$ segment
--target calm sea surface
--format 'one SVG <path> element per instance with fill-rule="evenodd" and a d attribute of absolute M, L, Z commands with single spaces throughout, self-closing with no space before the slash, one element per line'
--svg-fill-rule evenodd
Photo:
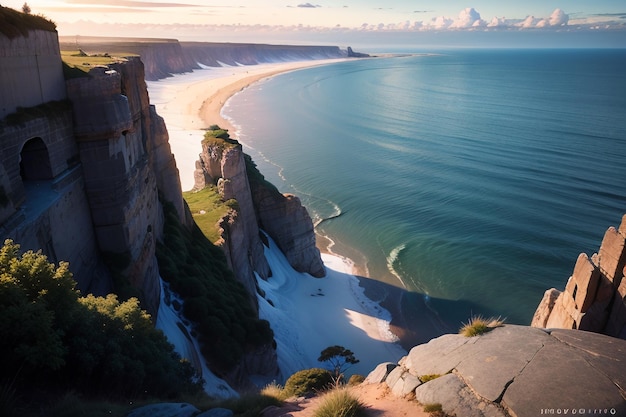
<path fill-rule="evenodd" d="M 417 56 L 352 61 L 288 73 L 260 83 L 233 97 L 223 112 L 239 127 L 240 139 L 266 177 L 283 191 L 297 194 L 310 211 L 319 232 L 335 241 L 332 250 L 367 268 L 370 277 L 409 289 L 414 299 L 424 301 L 453 331 L 473 314 L 504 316 L 508 322 L 527 324 L 547 287 L 563 288 L 579 253 L 597 251 L 606 228 L 618 225 L 626 209 L 626 50 L 464 50 Z"/>

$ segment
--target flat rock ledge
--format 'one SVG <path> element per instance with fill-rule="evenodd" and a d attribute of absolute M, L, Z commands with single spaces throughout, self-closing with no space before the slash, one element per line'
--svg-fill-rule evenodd
<path fill-rule="evenodd" d="M 480 336 L 470 338 L 454 334 L 445 335 L 413 348 L 398 364 L 382 363 L 368 375 L 364 383 L 386 383 L 394 394 L 402 397 L 413 396 L 422 404 L 441 404 L 444 412 L 450 415 L 468 417 L 534 417 L 544 415 L 607 415 L 626 416 L 626 340 L 578 330 L 544 329 L 513 325 L 505 325 Z"/>

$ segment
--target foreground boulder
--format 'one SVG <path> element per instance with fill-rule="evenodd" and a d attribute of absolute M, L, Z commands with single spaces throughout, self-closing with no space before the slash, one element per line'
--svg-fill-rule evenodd
<path fill-rule="evenodd" d="M 626 415 L 626 341 L 590 332 L 558 329 L 550 331 L 525 326 L 505 325 L 483 335 L 469 338 L 461 335 L 445 335 L 413 348 L 387 375 L 384 380 L 394 394 L 402 396 L 414 393 L 416 400 L 423 404 L 439 403 L 447 414 L 460 416 L 532 417 L 544 414 L 572 414 L 573 409 L 578 414 L 609 415 Z M 380 381 L 380 369 L 365 381 Z M 385 364 L 385 369 L 392 368 Z"/>

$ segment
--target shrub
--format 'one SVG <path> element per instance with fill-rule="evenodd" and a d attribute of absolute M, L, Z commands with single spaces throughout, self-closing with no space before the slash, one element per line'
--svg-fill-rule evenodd
<path fill-rule="evenodd" d="M 355 374 L 349 378 L 348 383 L 349 386 L 355 386 L 361 384 L 365 379 L 365 377 L 363 375 Z"/>
<path fill-rule="evenodd" d="M 266 395 L 262 393 L 248 393 L 236 398 L 225 400 L 218 403 L 217 407 L 228 409 L 232 411 L 238 417 L 258 417 L 264 409 L 270 406 L 281 406 L 282 401 L 274 397 Z"/>
<path fill-rule="evenodd" d="M 311 394 L 328 389 L 334 382 L 332 374 L 327 370 L 319 368 L 312 368 L 310 369 L 302 370 L 295 373 L 287 379 L 285 386 L 286 396 L 301 396 Z"/>
<path fill-rule="evenodd" d="M 139 308 L 139 301 L 133 298 L 120 303 L 115 295 L 110 294 L 106 297 L 80 296 L 67 263 L 61 262 L 58 267 L 48 262 L 46 257 L 39 252 L 27 251 L 19 256 L 19 246 L 8 239 L 0 250 L 0 334 L 12 336 L 0 338 L 0 368 L 5 376 L 14 378 L 16 390 L 27 396 L 41 388 L 51 392 L 71 390 L 88 395 L 101 395 L 127 397 L 149 395 L 165 397 L 173 396 L 185 391 L 192 392 L 200 390 L 201 386 L 192 380 L 193 370 L 189 362 L 182 362 L 161 331 L 154 328 L 149 315 Z"/>
<path fill-rule="evenodd" d="M 363 415 L 364 407 L 362 403 L 352 394 L 344 388 L 337 388 L 325 394 L 321 400 L 320 404 L 314 413 L 314 417 L 355 417 Z"/>
<path fill-rule="evenodd" d="M 261 391 L 261 395 L 272 397 L 278 400 L 282 401 L 287 398 L 286 391 L 284 388 L 275 382 L 273 382 L 264 387 Z"/>
<path fill-rule="evenodd" d="M 460 334 L 467 337 L 472 337 L 484 334 L 494 329 L 494 328 L 503 326 L 504 320 L 497 318 L 492 318 L 486 319 L 481 316 L 475 316 L 471 318 L 469 322 L 463 325 L 459 331 Z"/>
<path fill-rule="evenodd" d="M 28 37 L 30 30 L 40 30 L 52 32 L 56 32 L 56 24 L 52 21 L 42 16 L 23 13 L 7 7 L 0 6 L 0 33 L 1 33 L 10 39 L 21 36 Z"/>

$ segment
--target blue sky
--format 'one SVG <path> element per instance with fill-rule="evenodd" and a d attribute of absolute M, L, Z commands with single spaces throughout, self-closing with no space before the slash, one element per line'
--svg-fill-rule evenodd
<path fill-rule="evenodd" d="M 156 36 L 195 40 L 208 34 L 219 37 L 231 34 L 233 41 L 254 41 L 253 33 L 293 33 L 298 39 L 306 33 L 318 36 L 330 33 L 344 33 L 352 31 L 385 32 L 497 31 L 508 30 L 519 31 L 530 30 L 551 31 L 608 30 L 626 32 L 626 2 L 615 0 L 534 0 L 515 1 L 493 0 L 272 0 L 111 0 L 32 0 L 27 2 L 35 14 L 43 14 L 56 22 L 61 35 L 108 35 L 120 34 L 152 37 Z M 3 0 L 1 5 L 21 9 L 24 0 Z M 622 45 L 626 48 L 626 36 Z M 621 38 L 614 36 L 619 44 Z"/>

